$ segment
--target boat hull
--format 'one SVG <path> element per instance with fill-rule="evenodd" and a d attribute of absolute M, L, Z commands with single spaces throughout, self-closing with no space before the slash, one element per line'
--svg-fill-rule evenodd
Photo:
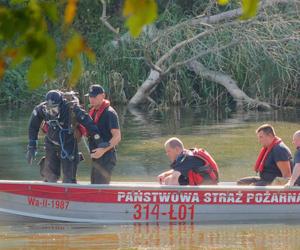
<path fill-rule="evenodd" d="M 280 186 L 261 187 L 228 185 L 202 186 L 193 187 L 189 186 L 163 186 L 152 183 L 116 183 L 108 185 L 68 184 L 56 184 L 27 181 L 0 181 L 0 221 L 42 221 L 40 220 L 86 223 L 115 224 L 136 223 L 167 223 L 171 222 L 190 223 L 238 223 L 251 222 L 255 223 L 264 222 L 300 221 L 300 188 L 285 189 Z"/>

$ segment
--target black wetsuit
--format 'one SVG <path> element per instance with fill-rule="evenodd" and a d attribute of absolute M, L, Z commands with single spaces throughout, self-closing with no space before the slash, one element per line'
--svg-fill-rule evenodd
<path fill-rule="evenodd" d="M 59 113 L 57 117 L 51 117 L 48 113 L 46 107 L 46 102 L 44 102 L 35 107 L 32 113 L 29 124 L 29 140 L 30 142 L 38 140 L 38 133 L 43 120 L 47 125 L 48 127 L 45 138 L 45 148 L 46 156 L 41 169 L 41 174 L 46 182 L 55 182 L 61 177 L 61 168 L 62 166 L 63 178 L 63 183 L 76 183 L 76 178 L 77 166 L 79 162 L 78 145 L 76 138 L 74 136 L 74 128 L 70 125 L 73 123 L 71 122 L 73 115 L 77 122 L 85 126 L 91 135 L 99 134 L 98 128 L 96 127 L 91 118 L 85 111 L 78 106 L 70 107 L 67 101 L 63 100 L 59 107 Z"/>

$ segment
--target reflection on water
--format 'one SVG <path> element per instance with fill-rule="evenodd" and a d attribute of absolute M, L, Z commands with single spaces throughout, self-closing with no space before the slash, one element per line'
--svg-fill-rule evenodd
<path fill-rule="evenodd" d="M 168 167 L 169 163 L 163 150 L 163 143 L 169 136 L 177 136 L 181 138 L 187 147 L 204 147 L 213 155 L 220 167 L 222 181 L 231 181 L 252 173 L 252 165 L 256 158 L 259 148 L 254 131 L 261 123 L 269 122 L 274 126 L 277 133 L 293 151 L 291 137 L 294 132 L 299 129 L 300 112 L 296 110 L 275 111 L 266 113 L 251 112 L 230 114 L 211 110 L 189 110 L 176 108 L 163 112 L 143 112 L 136 110 L 118 109 L 122 128 L 122 141 L 118 149 L 118 163 L 114 171 L 113 180 L 144 181 L 154 180 L 157 174 Z M 300 228 L 298 225 L 277 224 L 273 225 L 213 225 L 209 226 L 193 225 L 136 225 L 108 226 L 72 224 L 15 224 L 13 225 L 0 225 L 0 248 L 5 249 L 143 249 L 273 249 L 298 249 Z M 35 166 L 28 166 L 25 160 L 25 152 L 27 141 L 27 127 L 30 111 L 21 110 L 12 112 L 0 111 L 0 179 L 39 179 L 38 170 Z M 82 142 L 80 146 L 86 157 L 86 161 L 80 164 L 78 176 L 79 180 L 89 180 L 90 164 L 85 146 Z M 43 156 L 43 142 L 40 138 L 39 145 L 39 156 Z"/>
<path fill-rule="evenodd" d="M 1 226 L 0 229 L 1 234 L 0 239 L 2 248 L 19 249 L 298 249 L 300 242 L 299 234 L 300 228 L 296 225 L 274 224 L 276 225 L 230 225 L 204 226 L 187 224 L 165 225 L 134 225 L 106 226 L 71 224 L 53 224 L 44 225 L 38 224 L 33 224 L 13 226 Z"/>

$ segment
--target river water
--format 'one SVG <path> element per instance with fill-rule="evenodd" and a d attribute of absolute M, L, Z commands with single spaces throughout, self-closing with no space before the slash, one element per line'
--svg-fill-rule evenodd
<path fill-rule="evenodd" d="M 270 123 L 274 126 L 278 136 L 294 151 L 291 141 L 292 134 L 299 129 L 300 111 L 295 109 L 267 112 L 251 112 L 229 113 L 212 110 L 202 109 L 193 110 L 176 108 L 165 111 L 154 111 L 148 112 L 123 108 L 118 108 L 122 133 L 122 141 L 118 148 L 118 163 L 114 171 L 113 181 L 154 181 L 157 174 L 167 169 L 169 164 L 163 149 L 164 141 L 172 136 L 178 136 L 184 143 L 186 148 L 202 147 L 208 150 L 214 157 L 220 167 L 221 181 L 233 181 L 241 177 L 252 174 L 252 166 L 260 149 L 255 134 L 255 129 L 263 123 Z M 185 224 L 141 225 L 96 225 L 61 223 L 26 223 L 4 224 L 0 225 L 0 249 L 299 249 L 300 243 L 300 224 L 288 224 L 282 221 L 277 224 L 257 224 L 254 220 L 252 224 L 224 225 L 189 225 Z M 27 140 L 27 128 L 30 110 L 25 109 L 16 111 L 0 110 L 0 179 L 33 180 L 39 180 L 39 171 L 35 164 L 30 167 L 25 160 L 25 155 Z M 90 163 L 84 141 L 79 144 L 82 151 L 87 159 L 79 165 L 78 181 L 89 181 Z M 43 156 L 43 136 L 41 133 L 39 143 L 39 157 Z"/>

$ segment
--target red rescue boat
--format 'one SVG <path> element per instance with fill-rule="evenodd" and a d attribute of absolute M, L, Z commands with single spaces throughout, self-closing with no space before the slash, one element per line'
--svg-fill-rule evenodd
<path fill-rule="evenodd" d="M 300 220 L 300 188 L 296 187 L 286 189 L 282 186 L 255 187 L 251 186 L 237 186 L 233 183 L 222 183 L 218 185 L 202 186 L 166 186 L 148 182 L 141 183 L 117 182 L 107 185 L 94 185 L 82 183 L 78 184 L 47 183 L 38 181 L 11 181 L 1 180 L 0 185 L 0 221 L 18 220 L 34 221 L 49 220 L 56 221 L 105 224 L 174 222 L 195 223 L 237 223 L 250 222 L 254 223 L 261 222 L 277 222 L 291 220 Z"/>

